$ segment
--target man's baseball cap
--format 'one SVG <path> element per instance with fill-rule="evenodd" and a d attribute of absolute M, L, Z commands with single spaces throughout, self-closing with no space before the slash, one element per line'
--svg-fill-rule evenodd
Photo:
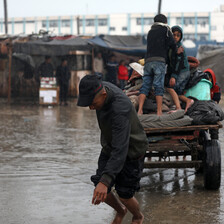
<path fill-rule="evenodd" d="M 91 105 L 95 96 L 103 87 L 101 77 L 100 77 L 96 75 L 90 74 L 91 75 L 87 75 L 82 78 L 79 85 L 79 95 L 78 99 L 77 106 L 86 107 Z"/>

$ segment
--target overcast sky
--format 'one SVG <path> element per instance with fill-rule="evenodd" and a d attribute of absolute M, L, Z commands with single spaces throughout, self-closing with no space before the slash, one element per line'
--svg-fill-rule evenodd
<path fill-rule="evenodd" d="M 65 0 L 61 1 L 57 0 L 7 0 L 8 4 L 8 16 L 9 18 L 13 17 L 44 16 L 82 15 L 89 14 L 99 14 L 122 13 L 143 13 L 152 12 L 156 13 L 158 9 L 158 0 L 95 0 Z M 224 6 L 224 0 L 162 0 L 162 12 L 210 12 L 220 7 L 222 3 Z M 4 18 L 4 11 L 3 4 L 4 0 L 0 0 L 0 18 Z"/>

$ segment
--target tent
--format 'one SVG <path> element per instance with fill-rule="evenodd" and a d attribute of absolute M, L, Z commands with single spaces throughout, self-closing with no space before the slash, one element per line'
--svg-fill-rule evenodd
<path fill-rule="evenodd" d="M 42 39 L 34 40 L 35 41 L 21 42 L 15 42 L 13 45 L 13 52 L 17 53 L 21 53 L 31 55 L 42 55 L 59 56 L 68 55 L 73 51 L 80 50 L 84 51 L 88 51 L 92 49 L 92 47 L 88 42 L 86 39 L 82 39 L 81 37 L 72 37 L 64 40 L 60 40 L 56 39 L 46 41 L 46 40 Z"/>
<path fill-rule="evenodd" d="M 129 55 L 140 56 L 144 57 L 146 52 L 146 38 L 145 40 L 144 36 L 132 36 L 104 35 L 99 35 L 101 36 L 97 36 L 87 41 L 92 45 L 108 49 L 109 50 L 118 52 Z"/>

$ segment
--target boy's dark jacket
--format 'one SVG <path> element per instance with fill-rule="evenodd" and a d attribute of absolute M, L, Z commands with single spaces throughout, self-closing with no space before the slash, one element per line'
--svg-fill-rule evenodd
<path fill-rule="evenodd" d="M 154 23 L 148 33 L 147 40 L 147 45 L 146 62 L 153 61 L 161 61 L 166 63 L 167 59 L 167 53 L 169 48 L 172 48 L 175 52 L 176 48 L 176 45 L 169 27 L 164 24 L 156 23 Z"/>
<path fill-rule="evenodd" d="M 186 53 L 183 50 L 183 53 L 177 54 L 176 53 L 176 52 L 172 50 L 174 49 L 170 49 L 168 53 L 168 64 L 167 73 L 172 77 L 176 79 L 180 72 L 189 71 L 190 68 L 189 65 Z M 181 33 L 181 37 L 179 41 L 179 42 L 176 43 L 177 48 L 181 47 L 180 46 L 184 47 L 183 46 L 181 42 L 181 41 L 183 37 L 183 32 L 180 26 L 175 26 L 171 28 L 173 29 L 171 30 L 177 30 Z"/>
<path fill-rule="evenodd" d="M 105 101 L 104 105 L 101 109 L 96 111 L 98 121 L 101 132 L 101 138 L 102 152 L 109 156 L 109 159 L 104 169 L 103 174 L 100 180 L 103 183 L 107 186 L 116 178 L 116 176 L 122 169 L 126 160 L 135 160 L 140 158 L 144 156 L 146 151 L 148 148 L 148 143 L 146 135 L 140 122 L 138 118 L 135 110 L 131 102 L 127 96 L 123 93 L 121 89 L 112 84 L 108 82 L 103 82 L 103 85 L 107 92 L 107 97 Z"/>

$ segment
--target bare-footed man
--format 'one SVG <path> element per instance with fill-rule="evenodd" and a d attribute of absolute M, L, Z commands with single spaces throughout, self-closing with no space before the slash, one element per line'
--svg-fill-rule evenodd
<path fill-rule="evenodd" d="M 111 224 L 121 224 L 123 219 L 127 212 L 128 209 L 133 216 L 131 224 L 142 224 L 144 219 L 143 215 L 140 211 L 139 203 L 134 196 L 135 192 L 140 189 L 140 180 L 144 162 L 145 153 L 148 148 L 148 143 L 147 138 L 133 106 L 128 97 L 123 93 L 121 89 L 108 82 L 104 82 L 96 75 L 87 75 L 80 81 L 79 90 L 79 96 L 77 105 L 85 107 L 88 106 L 92 110 L 96 110 L 97 118 L 101 133 L 101 141 L 102 149 L 98 161 L 98 167 L 95 175 L 91 176 L 91 181 L 94 183 L 95 187 L 92 199 L 92 204 L 97 205 L 103 202 L 107 203 L 110 206 L 117 212 Z M 111 189 L 114 185 L 118 196 L 117 198 L 111 190 Z"/>

